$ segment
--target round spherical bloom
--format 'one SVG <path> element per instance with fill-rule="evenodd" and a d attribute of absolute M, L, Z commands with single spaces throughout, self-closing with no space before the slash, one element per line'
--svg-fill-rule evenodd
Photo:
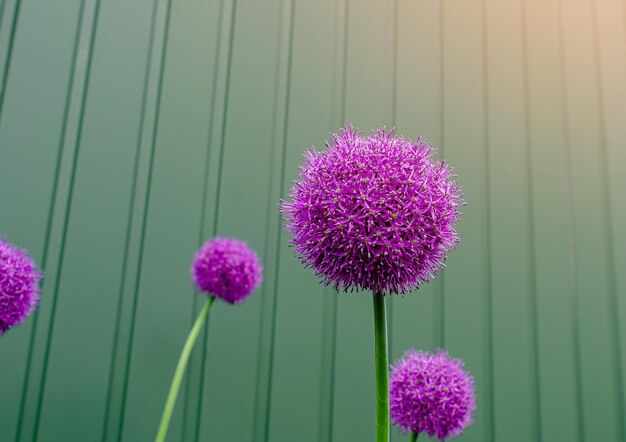
<path fill-rule="evenodd" d="M 256 253 L 248 247 L 245 242 L 232 238 L 215 237 L 204 244 L 195 256 L 191 271 L 193 280 L 198 290 L 206 292 L 231 304 L 237 304 L 242 302 L 262 283 L 262 267 Z"/>
<path fill-rule="evenodd" d="M 297 256 L 328 284 L 332 284 L 336 290 L 369 290 L 386 294 L 406 293 L 429 281 L 443 265 L 448 251 L 459 241 L 454 226 L 460 214 L 458 209 L 463 203 L 460 190 L 452 179 L 452 171 L 446 164 L 433 161 L 434 148 L 420 138 L 414 143 L 383 130 L 378 130 L 366 138 L 348 126 L 332 137 L 327 151 L 318 152 L 314 148 L 306 152 L 299 179 L 295 181 L 290 194 L 291 201 L 283 201 L 281 210 L 285 216 L 286 229 L 292 236 L 291 242 Z"/>
<path fill-rule="evenodd" d="M 433 354 L 408 350 L 403 357 L 393 366 L 389 379 L 389 388 L 390 414 L 392 422 L 404 431 L 419 433 L 423 432 L 442 440 L 458 436 L 472 421 L 472 413 L 475 408 L 474 381 L 471 375 L 463 370 L 463 361 L 449 357 L 444 350 L 438 350 Z"/>
<path fill-rule="evenodd" d="M 32 259 L 25 250 L 20 250 L 4 239 L 0 237 L 0 335 L 4 334 L 7 330 L 24 321 L 36 307 L 40 298 L 39 282 L 42 276 L 42 272 L 37 267 Z"/>

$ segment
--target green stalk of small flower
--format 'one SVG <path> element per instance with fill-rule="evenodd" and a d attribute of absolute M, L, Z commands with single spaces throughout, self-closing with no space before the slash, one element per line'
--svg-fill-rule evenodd
<path fill-rule="evenodd" d="M 155 441 L 158 442 L 163 442 L 165 439 L 173 411 L 187 365 L 194 345 L 208 315 L 215 298 L 210 295 L 203 309 L 196 320 L 189 334 L 180 356 L 172 382 L 163 413 Z"/>
<path fill-rule="evenodd" d="M 197 252 L 194 258 L 191 271 L 194 284 L 199 291 L 208 294 L 208 300 L 195 322 L 185 343 L 177 365 L 156 437 L 156 442 L 164 442 L 185 371 L 194 345 L 207 318 L 211 307 L 217 297 L 228 304 L 240 304 L 246 300 L 262 282 L 263 276 L 262 266 L 256 253 L 243 242 L 234 238 L 215 237 L 204 244 Z"/>
<path fill-rule="evenodd" d="M 418 433 L 414 432 L 412 432 L 411 437 L 411 442 L 416 442 L 418 438 Z"/>

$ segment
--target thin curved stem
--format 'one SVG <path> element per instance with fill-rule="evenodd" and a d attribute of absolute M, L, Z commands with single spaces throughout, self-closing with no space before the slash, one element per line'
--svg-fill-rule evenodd
<path fill-rule="evenodd" d="M 388 369 L 389 365 L 388 356 L 388 345 L 385 297 L 382 293 L 375 293 L 373 297 L 374 311 L 375 339 L 375 357 L 376 379 L 376 442 L 389 442 L 390 433 L 389 418 L 389 406 Z"/>
<path fill-rule="evenodd" d="M 209 296 L 206 304 L 196 320 L 189 334 L 184 346 L 176 368 L 159 427 L 155 442 L 164 442 L 171 418 L 174 407 L 180 387 L 193 346 L 205 321 L 208 316 L 209 310 L 215 299 L 213 296 Z"/>

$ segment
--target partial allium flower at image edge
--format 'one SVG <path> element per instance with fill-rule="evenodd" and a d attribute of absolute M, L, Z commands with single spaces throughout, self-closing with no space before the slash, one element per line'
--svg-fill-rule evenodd
<path fill-rule="evenodd" d="M 22 322 L 32 313 L 39 303 L 40 297 L 39 282 L 43 275 L 42 271 L 37 268 L 33 260 L 25 250 L 19 249 L 0 236 L 0 335 Z"/>

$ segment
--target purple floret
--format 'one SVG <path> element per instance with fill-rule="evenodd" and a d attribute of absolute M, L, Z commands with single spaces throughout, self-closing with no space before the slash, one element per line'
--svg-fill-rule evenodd
<path fill-rule="evenodd" d="M 474 382 L 472 376 L 463 370 L 463 362 L 459 359 L 450 358 L 443 349 L 436 351 L 434 355 L 423 352 L 409 350 L 392 368 L 389 380 L 390 398 L 390 413 L 392 422 L 406 432 L 424 433 L 442 440 L 459 436 L 465 428 L 472 423 L 472 413 L 475 409 Z"/>
<path fill-rule="evenodd" d="M 453 249 L 458 240 L 454 226 L 460 214 L 459 207 L 464 204 L 460 190 L 452 179 L 452 170 L 444 163 L 433 162 L 433 147 L 420 138 L 414 143 L 383 130 L 378 130 L 368 137 L 361 136 L 360 132 L 348 126 L 332 137 L 332 143 L 327 143 L 328 151 L 320 152 L 313 149 L 306 152 L 299 179 L 295 181 L 290 194 L 291 201 L 283 201 L 281 210 L 285 216 L 286 229 L 292 236 L 291 242 L 296 254 L 305 265 L 312 268 L 325 284 L 332 284 L 336 290 L 369 290 L 386 294 L 406 293 L 431 280 L 443 265 L 448 251 Z"/>
<path fill-rule="evenodd" d="M 248 247 L 246 243 L 236 239 L 216 237 L 206 242 L 196 254 L 191 271 L 193 281 L 199 290 L 221 299 L 230 304 L 237 304 L 242 302 L 262 283 L 262 267 L 256 253 Z"/>
<path fill-rule="evenodd" d="M 19 249 L 0 237 L 0 335 L 4 334 L 9 329 L 23 322 L 37 306 L 40 298 L 39 282 L 43 273 L 37 268 L 34 262 L 27 252 Z"/>

